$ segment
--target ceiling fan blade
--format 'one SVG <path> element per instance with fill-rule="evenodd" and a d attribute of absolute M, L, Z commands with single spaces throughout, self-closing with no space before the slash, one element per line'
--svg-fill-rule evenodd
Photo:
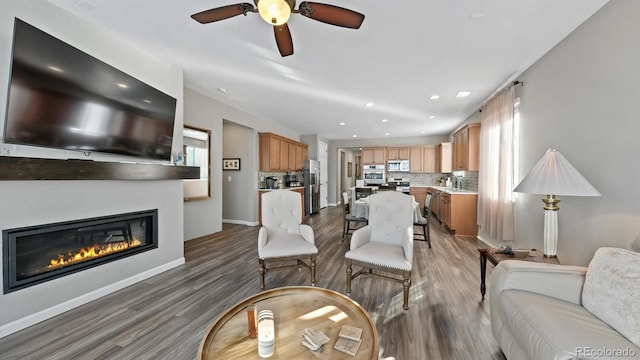
<path fill-rule="evenodd" d="M 279 50 L 282 57 L 285 57 L 293 54 L 293 44 L 290 31 L 286 23 L 278 26 L 274 26 L 274 32 L 277 45 Z"/>
<path fill-rule="evenodd" d="M 240 3 L 211 9 L 207 10 L 191 15 L 193 19 L 203 24 L 209 23 L 233 17 L 242 14 L 246 15 L 247 12 L 254 11 L 254 7 L 249 3 Z"/>
<path fill-rule="evenodd" d="M 299 13 L 302 15 L 318 21 L 337 26 L 356 29 L 360 27 L 365 17 L 363 14 L 351 10 L 336 6 L 327 4 L 311 2 L 301 2 L 299 8 Z"/>

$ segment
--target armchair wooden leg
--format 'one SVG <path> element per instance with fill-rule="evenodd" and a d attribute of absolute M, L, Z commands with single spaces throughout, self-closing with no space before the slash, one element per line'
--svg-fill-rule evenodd
<path fill-rule="evenodd" d="M 315 255 L 312 255 L 310 261 L 311 278 L 311 282 L 312 286 L 315 286 L 316 280 L 316 259 Z"/>
<path fill-rule="evenodd" d="M 409 306 L 408 305 L 409 295 L 409 291 L 411 283 L 411 272 L 403 272 L 403 306 L 404 310 L 408 310 Z"/>
<path fill-rule="evenodd" d="M 263 291 L 265 288 L 265 264 L 263 259 L 259 259 L 259 267 L 258 272 L 259 270 L 260 284 L 260 291 Z"/>
<path fill-rule="evenodd" d="M 347 294 L 349 294 L 351 293 L 351 289 L 352 269 L 352 264 L 351 260 L 347 259 L 346 260 L 346 271 L 347 279 L 346 277 L 347 283 L 346 281 L 347 290 Z"/>

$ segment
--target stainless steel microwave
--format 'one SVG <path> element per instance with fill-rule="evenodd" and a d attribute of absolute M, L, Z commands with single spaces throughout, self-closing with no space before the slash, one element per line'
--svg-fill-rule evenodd
<path fill-rule="evenodd" d="M 409 160 L 389 160 L 387 163 L 387 171 L 390 172 L 409 172 L 410 170 L 410 165 Z"/>

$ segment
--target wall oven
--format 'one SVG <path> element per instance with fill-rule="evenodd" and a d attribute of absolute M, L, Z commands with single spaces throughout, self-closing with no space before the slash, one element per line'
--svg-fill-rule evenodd
<path fill-rule="evenodd" d="M 384 165 L 366 165 L 362 168 L 363 178 L 365 185 L 370 185 L 383 184 L 385 179 L 385 172 Z"/>

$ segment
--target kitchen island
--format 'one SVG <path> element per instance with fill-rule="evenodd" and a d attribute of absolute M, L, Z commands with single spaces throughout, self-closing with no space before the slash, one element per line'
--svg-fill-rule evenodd
<path fill-rule="evenodd" d="M 411 194 L 415 197 L 417 201 L 423 203 L 427 193 L 431 193 L 434 197 L 431 210 L 438 220 L 442 222 L 449 231 L 456 235 L 465 236 L 477 236 L 477 191 L 468 190 L 449 187 L 426 185 L 415 185 L 411 184 Z"/>

